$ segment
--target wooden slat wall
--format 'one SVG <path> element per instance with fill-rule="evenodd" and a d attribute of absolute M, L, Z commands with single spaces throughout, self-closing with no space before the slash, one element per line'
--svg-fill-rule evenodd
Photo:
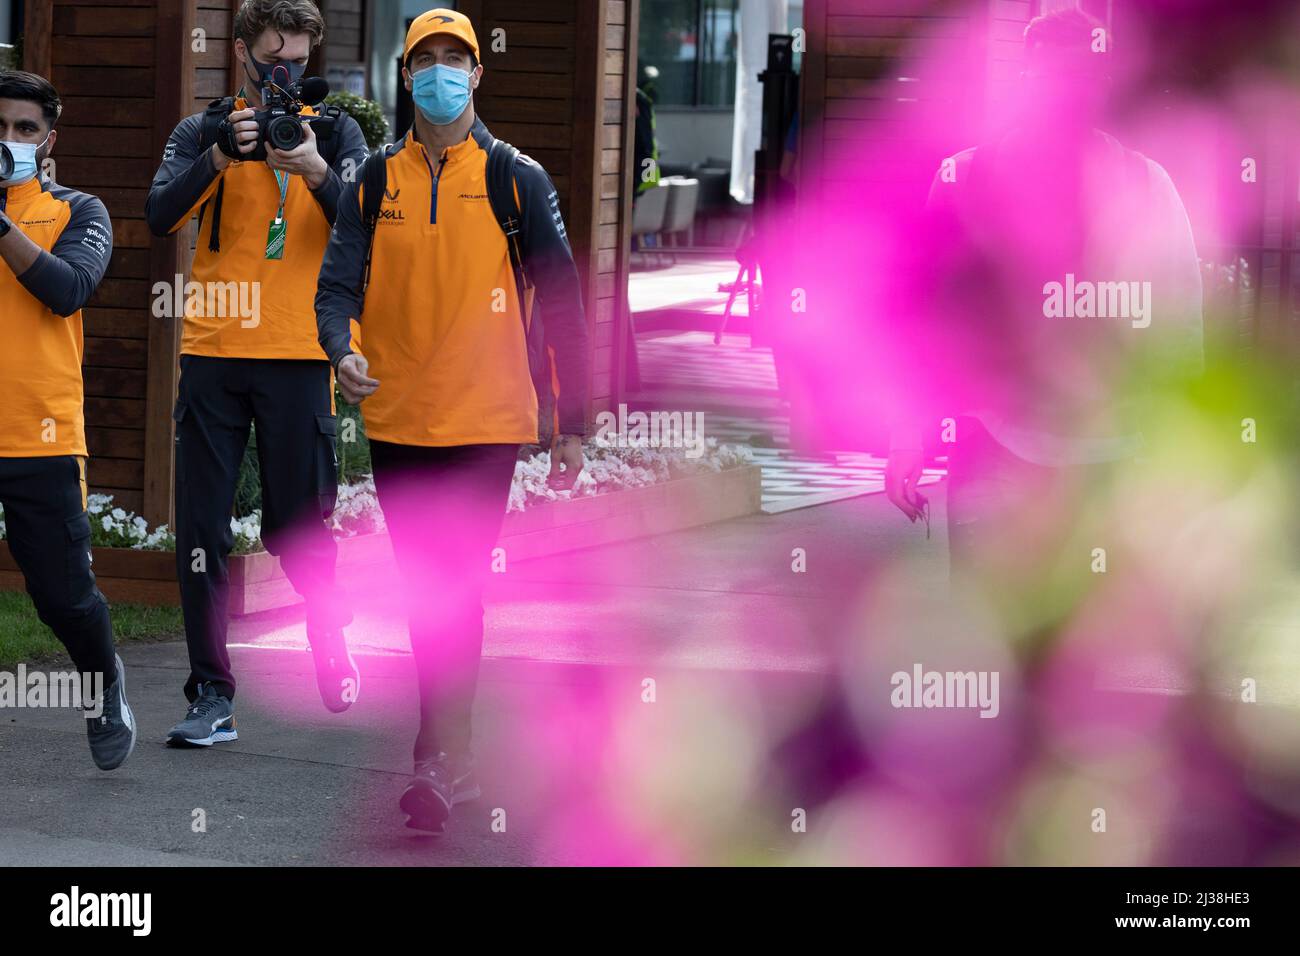
<path fill-rule="evenodd" d="M 190 85 L 175 69 L 188 47 L 179 37 L 185 22 L 173 3 L 160 7 L 156 0 L 55 0 L 51 3 L 29 5 L 27 68 L 50 77 L 65 101 L 55 155 L 57 179 L 63 184 L 95 194 L 103 200 L 114 223 L 115 249 L 107 276 L 85 311 L 85 356 L 86 415 L 91 489 L 113 494 L 119 504 L 156 520 L 167 520 L 167 494 L 159 494 L 160 484 L 170 489 L 170 431 L 161 441 L 149 439 L 150 425 L 167 428 L 166 370 L 151 370 L 152 355 L 169 344 L 150 321 L 150 290 L 155 274 L 173 267 L 175 241 L 155 243 L 143 220 L 144 201 L 167 131 L 160 131 L 159 110 Z M 165 85 L 160 84 L 162 62 L 173 64 Z"/>
<path fill-rule="evenodd" d="M 800 203 L 807 227 L 816 230 L 816 218 L 826 207 L 825 198 L 841 194 L 847 170 L 859 188 L 863 181 L 880 185 L 882 195 L 905 184 L 912 192 L 936 167 L 917 169 L 917 161 L 927 164 L 942 157 L 918 156 L 907 122 L 908 116 L 934 115 L 937 104 L 952 121 L 949 153 L 975 144 L 988 98 L 1004 95 L 1019 73 L 1023 28 L 1039 6 L 1037 0 L 976 0 L 919 5 L 909 0 L 891 0 L 864 6 L 859 0 L 807 0 L 804 16 L 809 41 L 802 76 Z M 865 171 L 844 160 L 870 147 L 875 159 Z"/>
<path fill-rule="evenodd" d="M 326 21 L 326 40 L 322 50 L 322 70 L 333 64 L 346 63 L 360 63 L 366 61 L 365 36 L 365 0 L 321 0 L 320 6 Z"/>
<path fill-rule="evenodd" d="M 1006 98 L 1015 87 L 1023 67 L 1024 45 L 1024 31 L 1027 24 L 1038 12 L 1039 0 L 994 0 L 988 5 L 989 67 L 987 96 L 990 100 Z"/>
<path fill-rule="evenodd" d="M 196 4 L 191 0 L 189 5 L 196 6 L 196 25 L 204 30 L 207 50 L 194 56 L 194 68 L 193 97 L 185 113 L 201 112 L 214 99 L 235 93 L 231 79 L 234 59 L 232 33 L 234 13 L 240 0 L 201 0 Z"/>
<path fill-rule="evenodd" d="M 635 57 L 627 58 L 629 27 L 635 31 L 636 0 L 469 0 L 459 6 L 476 24 L 486 74 L 476 96 L 477 109 L 493 133 L 517 146 L 542 164 L 554 179 L 582 278 L 593 352 L 592 413 L 618 405 L 620 330 L 627 322 L 626 288 L 630 229 L 630 129 L 626 121 L 634 95 Z M 504 29 L 505 51 L 493 51 L 493 33 Z"/>

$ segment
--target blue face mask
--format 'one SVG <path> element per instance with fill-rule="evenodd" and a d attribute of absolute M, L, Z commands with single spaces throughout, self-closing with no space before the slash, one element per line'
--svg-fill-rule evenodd
<path fill-rule="evenodd" d="M 420 71 L 413 75 L 413 98 L 421 112 L 431 124 L 442 126 L 451 124 L 464 113 L 470 102 L 470 74 L 459 69 L 439 64 Z"/>
<path fill-rule="evenodd" d="M 270 63 L 263 63 L 255 59 L 249 51 L 248 58 L 260 78 L 255 86 L 260 94 L 264 90 L 268 82 L 272 82 L 274 71 L 281 66 L 288 71 L 289 77 L 288 83 L 284 84 L 282 88 L 286 88 L 301 79 L 305 72 L 308 65 L 291 62 L 285 63 L 274 62 Z"/>
<path fill-rule="evenodd" d="M 22 185 L 35 178 L 39 170 L 37 152 L 48 143 L 49 136 L 40 144 L 21 143 L 8 141 L 0 142 L 0 146 L 7 150 L 13 160 L 13 170 L 8 178 L 0 179 L 0 185 L 6 188 Z"/>

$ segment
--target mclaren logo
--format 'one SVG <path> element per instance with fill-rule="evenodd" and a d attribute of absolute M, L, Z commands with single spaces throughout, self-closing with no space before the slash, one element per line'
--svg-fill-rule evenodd
<path fill-rule="evenodd" d="M 405 218 L 403 212 L 400 208 L 385 208 L 390 204 L 396 204 L 400 195 L 400 188 L 390 191 L 386 187 L 385 192 L 385 200 L 379 211 L 378 223 L 403 224 Z"/>
<path fill-rule="evenodd" d="M 453 17 L 442 15 L 438 15 L 437 19 L 444 23 L 454 23 L 455 21 Z"/>

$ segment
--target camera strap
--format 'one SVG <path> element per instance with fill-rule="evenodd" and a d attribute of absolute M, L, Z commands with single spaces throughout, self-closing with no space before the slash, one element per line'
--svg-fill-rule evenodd
<path fill-rule="evenodd" d="M 200 154 L 218 143 L 221 134 L 220 128 L 235 105 L 235 97 L 224 97 L 211 102 L 205 111 L 201 128 Z M 222 205 L 224 197 L 224 177 L 211 203 L 212 207 L 212 218 L 210 227 L 209 252 L 220 252 L 220 229 Z M 208 205 L 206 201 L 199 211 L 200 231 Z"/>

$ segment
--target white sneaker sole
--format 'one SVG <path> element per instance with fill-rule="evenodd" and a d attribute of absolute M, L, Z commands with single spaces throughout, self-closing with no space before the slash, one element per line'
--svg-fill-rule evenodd
<path fill-rule="evenodd" d="M 123 721 L 130 731 L 130 741 L 127 752 L 118 766 L 110 769 L 118 769 L 132 755 L 137 739 L 137 728 L 133 713 L 125 696 L 125 668 L 119 656 L 115 654 L 116 680 L 116 687 L 120 702 Z"/>
<path fill-rule="evenodd" d="M 169 737 L 167 742 L 185 744 L 195 746 L 210 746 L 216 743 L 235 741 L 239 738 L 236 730 L 215 732 L 208 737 L 200 739 L 179 737 Z"/>
<path fill-rule="evenodd" d="M 122 762 L 129 758 L 134 749 L 137 739 L 137 727 L 132 710 L 125 696 L 125 668 L 118 655 L 116 661 L 118 672 L 118 678 L 119 696 L 122 708 L 123 719 L 132 733 L 127 753 Z"/>
<path fill-rule="evenodd" d="M 180 746 L 184 745 L 204 747 L 219 743 L 228 742 L 238 740 L 237 730 L 233 727 L 226 729 L 218 729 L 214 727 L 208 736 L 201 738 L 191 738 L 178 735 L 168 735 L 166 742 L 172 746 Z"/>

